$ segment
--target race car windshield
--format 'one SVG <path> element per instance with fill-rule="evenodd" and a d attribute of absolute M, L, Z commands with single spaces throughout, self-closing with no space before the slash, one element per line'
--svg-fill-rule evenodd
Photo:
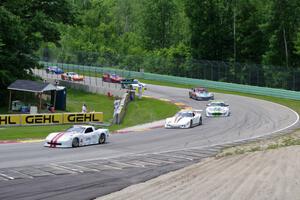
<path fill-rule="evenodd" d="M 80 133 L 84 131 L 84 128 L 82 127 L 72 127 L 66 130 L 68 131 L 65 132 L 80 132 Z"/>
<path fill-rule="evenodd" d="M 197 91 L 195 92 L 204 93 L 209 92 L 205 89 L 203 88 L 199 88 L 195 90 Z"/>
<path fill-rule="evenodd" d="M 214 103 L 216 102 L 212 103 L 211 102 L 210 106 L 219 106 L 223 107 L 227 106 L 223 103 Z"/>
<path fill-rule="evenodd" d="M 181 117 L 193 117 L 193 113 L 185 112 L 181 113 L 178 113 L 178 116 Z"/>

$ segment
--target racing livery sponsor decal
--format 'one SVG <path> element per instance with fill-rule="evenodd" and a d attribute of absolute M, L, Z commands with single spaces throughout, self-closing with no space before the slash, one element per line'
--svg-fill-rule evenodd
<path fill-rule="evenodd" d="M 20 116 L 18 115 L 0 115 L 0 123 L 1 127 L 3 125 L 15 125 L 20 124 Z"/>
<path fill-rule="evenodd" d="M 103 118 L 103 114 L 102 113 L 98 113 L 94 112 L 95 113 L 69 113 L 64 115 L 64 123 L 75 123 L 92 122 L 102 122 Z"/>
<path fill-rule="evenodd" d="M 62 118 L 63 114 L 24 114 L 26 115 L 21 115 L 21 124 L 24 125 L 42 124 L 61 124 L 63 123 Z"/>
<path fill-rule="evenodd" d="M 46 114 L 48 113 L 42 114 L 30 114 L 8 115 L 0 115 L 0 126 L 11 126 L 32 125 L 40 125 L 61 124 L 77 123 L 96 122 L 103 122 L 103 113 L 101 112 L 94 112 L 90 113 L 68 113 Z"/>

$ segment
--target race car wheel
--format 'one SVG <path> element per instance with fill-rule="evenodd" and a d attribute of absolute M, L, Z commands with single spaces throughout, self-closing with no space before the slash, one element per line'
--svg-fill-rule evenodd
<path fill-rule="evenodd" d="M 190 126 L 188 127 L 192 128 L 193 123 L 192 119 L 190 122 Z"/>
<path fill-rule="evenodd" d="M 199 121 L 199 125 L 202 125 L 202 117 L 200 117 Z"/>
<path fill-rule="evenodd" d="M 106 142 L 106 138 L 105 134 L 101 134 L 99 138 L 99 144 L 104 144 Z"/>
<path fill-rule="evenodd" d="M 72 142 L 72 147 L 77 148 L 75 147 L 79 147 L 79 142 L 78 138 L 74 138 Z"/>

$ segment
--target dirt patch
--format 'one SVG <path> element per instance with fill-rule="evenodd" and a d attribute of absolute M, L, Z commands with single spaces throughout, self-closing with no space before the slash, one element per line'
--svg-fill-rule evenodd
<path fill-rule="evenodd" d="M 215 157 L 222 157 L 232 155 L 236 155 L 246 153 L 248 152 L 263 151 L 270 149 L 277 149 L 283 147 L 293 146 L 296 145 L 300 145 L 300 129 L 297 130 L 284 136 L 279 136 L 271 139 L 263 140 L 260 141 L 247 144 L 228 148 L 225 149 L 219 154 Z"/>

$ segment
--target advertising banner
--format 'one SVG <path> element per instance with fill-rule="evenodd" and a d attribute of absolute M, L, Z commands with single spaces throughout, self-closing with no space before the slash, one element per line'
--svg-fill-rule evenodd
<path fill-rule="evenodd" d="M 0 127 L 3 126 L 16 126 L 37 125 L 45 125 L 66 124 L 79 124 L 91 122 L 99 123 L 103 122 L 103 113 L 101 112 L 93 112 L 89 113 L 63 113 L 47 114 L 49 113 L 41 114 L 30 114 L 4 115 L 0 115 Z"/>

